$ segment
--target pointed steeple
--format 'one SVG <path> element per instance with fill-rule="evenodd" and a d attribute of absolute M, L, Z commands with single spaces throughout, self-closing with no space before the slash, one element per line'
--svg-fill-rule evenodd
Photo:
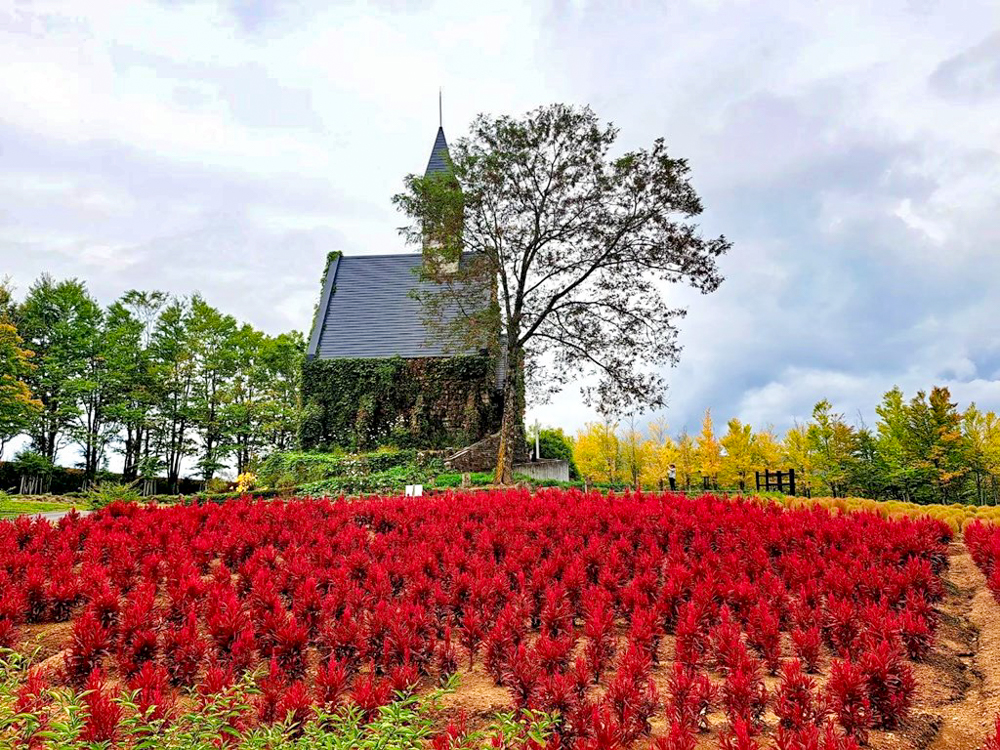
<path fill-rule="evenodd" d="M 450 157 L 448 147 L 443 128 L 443 126 L 439 126 L 436 137 L 425 173 L 425 177 L 435 173 L 443 173 L 449 170 Z"/>

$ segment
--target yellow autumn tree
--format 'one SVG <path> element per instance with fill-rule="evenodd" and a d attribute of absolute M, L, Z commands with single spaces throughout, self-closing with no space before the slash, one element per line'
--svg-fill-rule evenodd
<path fill-rule="evenodd" d="M 968 446 L 967 459 L 972 473 L 976 503 L 982 504 L 995 494 L 997 481 L 1000 476 L 1000 420 L 993 411 L 981 412 L 973 402 L 963 414 L 963 431 Z"/>
<path fill-rule="evenodd" d="M 642 482 L 642 478 L 648 470 L 652 459 L 651 446 L 637 426 L 633 417 L 620 439 L 620 444 L 623 479 L 632 487 L 639 488 Z"/>
<path fill-rule="evenodd" d="M 755 445 L 755 436 L 751 425 L 742 423 L 738 418 L 732 418 L 727 425 L 727 433 L 721 438 L 720 443 L 724 453 L 721 462 L 721 474 L 724 485 L 732 487 L 739 487 L 741 492 L 746 490 L 748 477 L 755 467 L 757 456 Z"/>
<path fill-rule="evenodd" d="M 759 469 L 777 469 L 782 462 L 782 447 L 775 434 L 773 426 L 769 426 L 756 433 L 754 446 L 755 452 L 755 461 Z"/>
<path fill-rule="evenodd" d="M 652 422 L 649 426 L 649 438 L 646 443 L 645 448 L 647 459 L 641 481 L 644 486 L 656 489 L 664 489 L 667 485 L 670 463 L 676 463 L 676 445 L 669 433 L 667 424 L 663 418 Z"/>
<path fill-rule="evenodd" d="M 785 463 L 787 467 L 795 470 L 796 476 L 797 491 L 801 492 L 807 490 L 811 491 L 815 486 L 816 479 L 814 475 L 815 467 L 815 451 L 809 439 L 809 434 L 807 425 L 797 424 L 787 431 L 780 446 L 781 450 L 780 459 Z"/>
<path fill-rule="evenodd" d="M 622 481 L 622 450 L 620 441 L 616 433 L 617 423 L 606 420 L 602 422 L 587 423 L 583 429 L 578 432 L 573 444 L 573 456 L 580 474 L 591 482 L 616 483 Z"/>
<path fill-rule="evenodd" d="M 33 397 L 24 377 L 34 366 L 30 361 L 34 354 L 23 346 L 24 342 L 11 322 L 0 322 L 0 453 L 8 440 L 25 430 L 33 416 L 41 410 L 41 403 Z"/>
<path fill-rule="evenodd" d="M 722 463 L 722 455 L 720 443 L 715 437 L 710 409 L 706 409 L 702 429 L 695 442 L 698 460 L 698 470 L 702 477 L 707 479 L 712 486 L 717 485 Z"/>
<path fill-rule="evenodd" d="M 678 437 L 674 454 L 674 461 L 676 470 L 678 489 L 690 490 L 695 483 L 698 471 L 699 459 L 695 441 L 685 430 Z"/>

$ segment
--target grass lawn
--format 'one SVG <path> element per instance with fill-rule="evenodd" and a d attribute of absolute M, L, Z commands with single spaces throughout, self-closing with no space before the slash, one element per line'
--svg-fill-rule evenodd
<path fill-rule="evenodd" d="M 0 518 L 8 518 L 26 514 L 33 514 L 56 511 L 67 511 L 75 507 L 79 508 L 84 507 L 84 503 L 74 504 L 63 502 L 7 497 L 0 496 Z"/>

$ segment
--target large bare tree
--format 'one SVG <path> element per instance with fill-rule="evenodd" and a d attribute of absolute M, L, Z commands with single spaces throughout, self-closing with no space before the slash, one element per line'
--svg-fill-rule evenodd
<path fill-rule="evenodd" d="M 600 122 L 592 109 L 556 104 L 534 110 L 520 118 L 479 115 L 471 125 L 469 135 L 453 145 L 449 172 L 407 177 L 405 189 L 394 201 L 412 222 L 402 230 L 410 241 L 425 248 L 424 274 L 436 282 L 422 295 L 428 320 L 450 327 L 455 339 L 468 347 L 492 340 L 508 368 L 503 393 L 503 417 L 496 469 L 497 482 L 510 483 L 518 441 L 522 440 L 525 384 L 541 398 L 581 375 L 597 373 L 582 390 L 585 401 L 608 413 L 663 406 L 666 388 L 663 368 L 678 361 L 677 322 L 686 311 L 668 303 L 663 294 L 671 283 L 686 283 L 707 294 L 722 282 L 716 260 L 731 247 L 726 238 L 703 239 L 691 219 L 702 212 L 701 202 L 690 184 L 688 163 L 670 156 L 661 138 L 648 149 L 613 155 L 618 128 Z"/>

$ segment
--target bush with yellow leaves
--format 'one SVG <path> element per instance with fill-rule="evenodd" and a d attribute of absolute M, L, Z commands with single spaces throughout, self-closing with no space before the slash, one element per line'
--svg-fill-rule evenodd
<path fill-rule="evenodd" d="M 244 472 L 237 477 L 237 492 L 244 493 L 256 489 L 258 480 L 257 476 L 252 472 Z"/>

